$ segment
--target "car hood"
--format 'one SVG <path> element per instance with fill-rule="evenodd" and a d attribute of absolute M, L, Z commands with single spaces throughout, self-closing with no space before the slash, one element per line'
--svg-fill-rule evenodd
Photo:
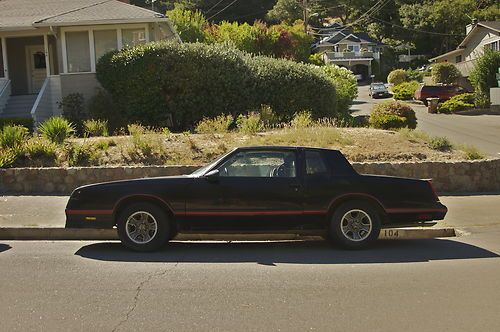
<path fill-rule="evenodd" d="M 158 177 L 142 178 L 122 180 L 111 181 L 91 184 L 81 186 L 75 189 L 75 191 L 85 191 L 95 189 L 111 188 L 120 187 L 133 187 L 137 186 L 155 184 L 167 185 L 169 183 L 179 183 L 179 181 L 187 181 L 195 177 L 188 175 L 181 175 L 179 176 L 168 176 Z"/>

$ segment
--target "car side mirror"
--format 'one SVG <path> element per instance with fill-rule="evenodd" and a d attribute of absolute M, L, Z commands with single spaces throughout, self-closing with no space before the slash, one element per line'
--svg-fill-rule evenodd
<path fill-rule="evenodd" d="M 218 181 L 219 175 L 219 170 L 215 169 L 216 170 L 212 170 L 204 175 L 204 176 L 208 182 L 214 183 Z"/>

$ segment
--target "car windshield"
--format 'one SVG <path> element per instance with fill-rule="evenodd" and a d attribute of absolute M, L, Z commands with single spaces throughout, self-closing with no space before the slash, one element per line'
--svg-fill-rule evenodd
<path fill-rule="evenodd" d="M 222 155 L 212 162 L 198 169 L 189 175 L 196 177 L 202 176 L 204 174 L 218 163 L 224 158 L 234 151 L 231 151 L 227 153 Z"/>
<path fill-rule="evenodd" d="M 375 90 L 385 90 L 386 88 L 384 84 L 375 84 L 377 85 L 372 85 L 372 89 Z"/>

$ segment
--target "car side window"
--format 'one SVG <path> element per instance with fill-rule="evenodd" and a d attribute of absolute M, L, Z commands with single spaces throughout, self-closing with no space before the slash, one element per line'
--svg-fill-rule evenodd
<path fill-rule="evenodd" d="M 296 177 L 296 157 L 295 152 L 289 151 L 241 151 L 231 157 L 218 168 L 219 172 L 219 176 L 228 177 L 275 177 L 292 178 Z"/>
<path fill-rule="evenodd" d="M 330 173 L 322 155 L 319 151 L 305 151 L 306 165 L 306 175 L 316 177 L 329 177 Z"/>

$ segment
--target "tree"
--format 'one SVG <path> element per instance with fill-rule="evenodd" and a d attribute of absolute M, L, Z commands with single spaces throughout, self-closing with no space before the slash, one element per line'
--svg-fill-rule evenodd
<path fill-rule="evenodd" d="M 436 83 L 448 84 L 452 84 L 456 82 L 458 78 L 462 75 L 460 73 L 454 64 L 445 62 L 441 62 L 433 65 L 431 73 L 433 81 Z"/>
<path fill-rule="evenodd" d="M 477 60 L 472 71 L 471 72 L 469 78 L 475 90 L 475 102 L 478 107 L 489 107 L 490 103 L 490 88 L 497 86 L 496 74 L 500 65 L 500 51 L 495 51 L 491 49 L 486 49 L 482 57 Z"/>
<path fill-rule="evenodd" d="M 278 22 L 284 22 L 289 24 L 299 19 L 303 18 L 303 9 L 300 3 L 300 1 L 296 0 L 278 0 L 272 9 L 267 13 L 266 18 L 271 21 Z"/>
<path fill-rule="evenodd" d="M 205 30 L 208 26 L 208 22 L 201 12 L 197 10 L 193 11 L 188 10 L 181 6 L 177 6 L 172 10 L 167 12 L 167 15 L 174 25 L 177 32 L 182 40 L 186 42 L 202 42 L 206 39 Z"/>

